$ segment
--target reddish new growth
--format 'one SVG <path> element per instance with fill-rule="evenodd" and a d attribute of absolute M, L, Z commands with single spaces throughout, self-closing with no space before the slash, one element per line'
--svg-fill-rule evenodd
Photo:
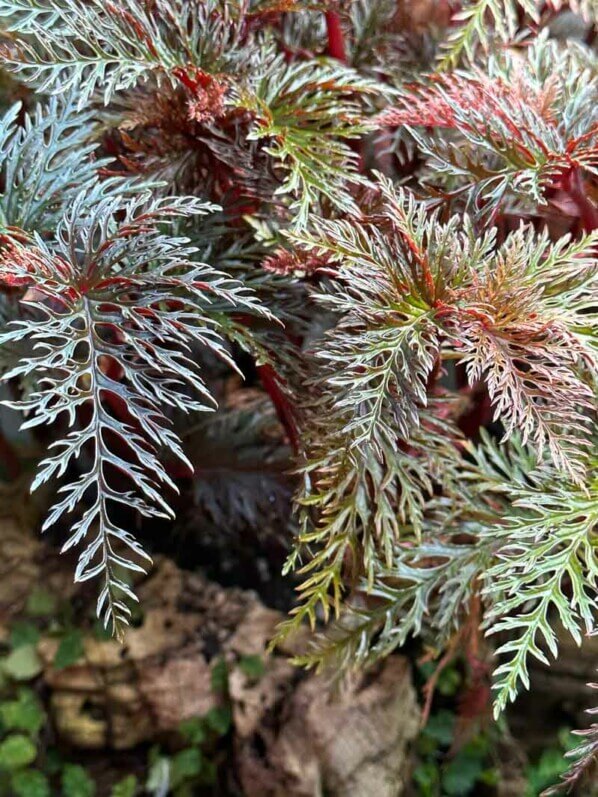
<path fill-rule="evenodd" d="M 125 107 L 119 129 L 123 142 L 130 153 L 152 156 L 171 156 L 175 153 L 186 153 L 198 146 L 206 131 L 204 125 L 224 116 L 226 112 L 224 101 L 227 86 L 224 81 L 193 66 L 175 68 L 172 73 L 179 83 L 178 87 L 139 88 L 130 100 L 129 107 Z M 134 168 L 130 162 L 125 162 L 129 167 Z M 229 115 L 234 116 L 234 110 Z"/>
<path fill-rule="evenodd" d="M 265 270 L 282 275 L 292 275 L 311 276 L 318 272 L 320 272 L 328 266 L 328 258 L 324 255 L 315 255 L 314 253 L 298 250 L 294 252 L 279 248 L 273 254 L 269 256 L 263 261 L 262 266 Z"/>
<path fill-rule="evenodd" d="M 31 278 L 20 277 L 8 272 L 2 274 L 1 279 L 3 285 L 9 288 L 19 288 L 24 286 L 29 285 L 33 282 Z"/>
<path fill-rule="evenodd" d="M 0 239 L 2 246 L 0 250 L 0 281 L 5 288 L 20 288 L 33 285 L 35 281 L 34 274 L 38 272 L 47 276 L 51 276 L 47 269 L 44 259 L 34 250 L 25 249 L 8 236 L 2 235 Z"/>
<path fill-rule="evenodd" d="M 482 139 L 503 159 L 511 163 L 514 171 L 533 169 L 543 177 L 545 188 L 552 190 L 562 188 L 574 206 L 573 214 L 580 216 L 582 229 L 589 231 L 597 227 L 596 211 L 587 197 L 588 189 L 580 172 L 594 171 L 598 166 L 598 150 L 595 143 L 597 128 L 596 123 L 580 135 L 571 135 L 570 121 L 561 107 L 562 80 L 556 74 L 546 80 L 542 86 L 530 79 L 525 70 L 515 67 L 509 77 L 489 76 L 478 70 L 472 70 L 472 75 L 455 73 L 430 76 L 426 83 L 408 85 L 395 107 L 385 111 L 377 117 L 381 127 L 405 125 L 458 130 L 477 148 Z"/>
<path fill-rule="evenodd" d="M 108 151 L 117 157 L 127 170 L 134 173 L 167 173 L 181 193 L 192 192 L 196 184 L 202 184 L 207 196 L 238 216 L 255 211 L 255 197 L 271 197 L 279 183 L 274 183 L 268 163 L 268 156 L 257 143 L 247 141 L 251 117 L 245 110 L 226 106 L 225 99 L 228 83 L 221 76 L 213 76 L 195 67 L 189 66 L 172 70 L 178 85 L 141 85 L 123 101 L 120 125 L 105 144 Z"/>
<path fill-rule="evenodd" d="M 187 93 L 187 109 L 189 119 L 199 123 L 205 123 L 217 119 L 224 114 L 224 98 L 227 88 L 225 83 L 218 78 L 213 76 L 194 66 L 188 66 L 184 68 L 178 67 L 173 70 L 173 74 L 185 88 Z"/>
<path fill-rule="evenodd" d="M 490 124 L 493 119 L 498 119 L 509 127 L 518 139 L 521 126 L 513 121 L 530 110 L 547 123 L 552 124 L 554 119 L 551 107 L 555 97 L 555 85 L 550 81 L 539 91 L 527 85 L 521 76 L 515 75 L 508 85 L 502 79 L 489 77 L 478 71 L 474 80 L 469 76 L 457 74 L 431 75 L 429 84 L 411 84 L 406 87 L 408 93 L 400 99 L 397 106 L 383 112 L 378 119 L 382 125 L 404 125 L 453 128 L 466 131 L 475 129 L 481 119 Z M 476 114 L 476 124 L 470 117 Z"/>

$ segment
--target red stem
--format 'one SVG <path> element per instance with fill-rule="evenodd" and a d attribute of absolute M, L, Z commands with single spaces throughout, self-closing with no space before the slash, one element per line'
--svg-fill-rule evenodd
<path fill-rule="evenodd" d="M 340 15 L 334 11 L 325 11 L 328 41 L 328 53 L 331 57 L 335 58 L 344 63 L 347 61 L 346 54 L 344 36 L 342 29 Z"/>
<path fill-rule="evenodd" d="M 287 434 L 292 447 L 296 454 L 299 450 L 299 437 L 290 403 L 282 390 L 275 371 L 269 364 L 264 364 L 257 367 L 257 371 L 259 375 L 263 387 L 268 394 L 274 406 L 278 416 Z"/>
<path fill-rule="evenodd" d="M 325 14 L 328 42 L 327 50 L 329 55 L 343 63 L 347 64 L 347 59 L 344 35 L 341 23 L 341 18 L 338 12 L 334 11 L 327 11 Z M 359 173 L 363 173 L 364 167 L 363 141 L 352 141 L 351 148 L 359 155 L 358 168 Z"/>
<path fill-rule="evenodd" d="M 580 216 L 580 222 L 582 227 L 585 232 L 590 232 L 598 228 L 598 210 L 593 203 L 587 196 L 585 189 L 582 173 L 580 169 L 576 168 L 571 173 L 569 177 L 569 184 L 568 188 L 569 194 L 577 206 Z"/>

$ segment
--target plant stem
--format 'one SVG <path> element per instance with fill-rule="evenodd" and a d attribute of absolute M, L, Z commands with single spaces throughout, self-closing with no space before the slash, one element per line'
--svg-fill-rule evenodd
<path fill-rule="evenodd" d="M 582 173 L 580 169 L 576 168 L 571 173 L 569 177 L 569 184 L 568 188 L 569 194 L 577 206 L 580 216 L 580 222 L 584 231 L 588 233 L 598 228 L 598 209 L 588 197 L 585 188 Z"/>
<path fill-rule="evenodd" d="M 346 54 L 344 36 L 341 24 L 340 15 L 335 11 L 325 11 L 328 41 L 328 53 L 331 57 L 335 58 L 344 63 L 347 61 Z"/>
<path fill-rule="evenodd" d="M 270 364 L 264 364 L 257 367 L 257 371 L 263 387 L 271 399 L 280 421 L 286 432 L 290 443 L 296 454 L 299 450 L 299 437 L 294 418 L 292 408 L 279 383 L 276 373 Z"/>

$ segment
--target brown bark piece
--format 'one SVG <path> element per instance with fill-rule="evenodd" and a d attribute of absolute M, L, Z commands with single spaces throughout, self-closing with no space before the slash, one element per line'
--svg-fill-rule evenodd
<path fill-rule="evenodd" d="M 418 732 L 419 711 L 407 661 L 400 657 L 391 657 L 381 667 L 374 679 L 364 678 L 335 699 L 321 677 L 312 675 L 306 679 L 287 697 L 277 731 L 268 729 L 267 722 L 256 728 L 256 735 L 245 740 L 239 751 L 239 769 L 245 795 L 250 797 L 315 797 L 323 793 L 343 797 L 398 797 L 404 792 L 405 780 L 409 767 L 408 745 Z"/>
<path fill-rule="evenodd" d="M 418 731 L 419 712 L 406 659 L 391 656 L 373 677 L 366 675 L 341 694 L 334 696 L 323 678 L 292 666 L 287 655 L 302 650 L 306 638 L 301 634 L 272 656 L 264 651 L 283 615 L 264 606 L 253 592 L 223 588 L 198 575 L 184 572 L 166 558 L 158 557 L 151 575 L 137 585 L 144 616 L 127 632 L 124 645 L 89 634 L 84 638 L 84 656 L 72 666 L 57 670 L 52 666 L 60 640 L 47 636 L 37 644 L 55 726 L 60 738 L 76 748 L 126 750 L 175 732 L 184 719 L 204 715 L 225 698 L 213 692 L 212 672 L 216 662 L 225 659 L 229 671 L 228 698 L 233 712 L 231 767 L 247 797 L 317 797 L 324 792 L 331 797 L 400 797 L 409 768 L 408 745 Z M 12 617 L 35 585 L 71 577 L 68 562 L 48 554 L 46 545 L 7 522 L 0 542 L 22 583 L 17 603 L 9 608 Z M 241 664 L 246 656 L 261 657 L 265 670 L 252 678 Z M 65 584 L 59 588 L 62 595 L 73 594 Z"/>

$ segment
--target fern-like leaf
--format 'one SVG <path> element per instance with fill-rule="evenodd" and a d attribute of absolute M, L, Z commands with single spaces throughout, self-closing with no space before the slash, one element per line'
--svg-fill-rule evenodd
<path fill-rule="evenodd" d="M 432 531 L 439 530 L 430 528 L 427 540 L 417 545 L 397 545 L 392 566 L 379 568 L 373 585 L 363 581 L 358 592 L 344 608 L 339 618 L 313 639 L 307 653 L 295 659 L 300 664 L 325 670 L 337 677 L 358 668 L 370 666 L 403 645 L 409 637 L 434 633 L 434 645 L 441 646 L 447 642 L 467 612 L 470 600 L 491 559 L 489 546 L 478 543 L 459 544 L 432 540 Z"/>
<path fill-rule="evenodd" d="M 15 277 L 28 288 L 24 301 L 34 318 L 14 322 L 1 338 L 3 343 L 24 339 L 34 346 L 31 354 L 5 375 L 5 379 L 35 375 L 38 390 L 11 405 L 27 413 L 25 428 L 66 420 L 69 433 L 51 446 L 56 452 L 42 462 L 32 488 L 69 473 L 77 460 L 89 463 L 82 474 L 59 490 L 60 498 L 45 521 L 44 529 L 86 505 L 63 549 L 85 543 L 75 575 L 79 582 L 100 575 L 103 581 L 97 609 L 119 634 L 129 612 L 124 599 L 133 597 L 121 570 L 140 570 L 139 558 L 147 558 L 136 539 L 117 522 L 119 507 L 130 507 L 149 517 L 171 517 L 171 511 L 163 495 L 165 488 L 176 489 L 159 456 L 162 450 L 188 464 L 165 411 L 169 408 L 185 411 L 209 409 L 214 404 L 194 364 L 193 346 L 206 346 L 234 367 L 221 337 L 227 311 L 238 306 L 251 313 L 259 310 L 256 300 L 243 286 L 193 259 L 195 250 L 185 240 L 160 232 L 159 226 L 177 217 L 206 213 L 214 208 L 192 197 L 149 201 L 148 194 L 133 198 L 102 198 L 100 185 L 76 196 L 58 227 L 55 247 L 50 248 L 37 234 L 29 245 L 14 240 L 1 252 L 0 269 L 1 278 Z M 122 478 L 134 486 L 134 491 L 119 486 Z M 94 202 L 88 192 L 99 193 Z"/>
<path fill-rule="evenodd" d="M 524 228 L 512 234 L 497 248 L 493 231 L 479 239 L 470 223 L 455 217 L 444 224 L 411 196 L 380 177 L 378 197 L 370 216 L 339 220 L 313 219 L 310 231 L 295 231 L 290 237 L 302 249 L 325 260 L 328 280 L 314 298 L 338 317 L 337 323 L 315 347 L 314 360 L 323 364 L 304 407 L 305 483 L 298 499 L 303 509 L 303 525 L 292 567 L 305 549 L 310 551 L 309 560 L 298 569 L 304 580 L 299 588 L 303 601 L 281 633 L 291 630 L 303 616 L 315 623 L 316 607 L 339 610 L 340 598 L 352 567 L 362 567 L 371 588 L 379 566 L 391 567 L 394 546 L 402 533 L 418 538 L 425 528 L 429 503 L 435 491 L 452 490 L 459 477 L 459 431 L 430 398 L 430 384 L 446 358 L 465 364 L 472 385 L 484 381 L 508 439 L 519 434 L 533 445 L 539 457 L 547 447 L 556 467 L 581 484 L 584 478 L 593 400 L 590 382 L 596 366 L 591 349 L 575 329 L 589 316 L 583 293 L 595 272 L 595 234 L 574 244 L 566 240 L 550 246 L 547 238 Z"/>
<path fill-rule="evenodd" d="M 495 212 L 500 204 L 511 198 L 546 206 L 548 189 L 565 181 L 573 169 L 595 175 L 598 169 L 597 77 L 588 67 L 585 53 L 571 44 L 565 51 L 542 35 L 527 51 L 525 60 L 517 54 L 508 52 L 490 60 L 487 70 L 476 69 L 433 76 L 429 82 L 406 86 L 396 107 L 385 111 L 379 119 L 382 124 L 406 126 L 423 152 L 429 157 L 435 180 L 459 197 L 464 191 L 469 206 L 479 214 Z M 419 128 L 436 128 L 433 137 Z"/>
<path fill-rule="evenodd" d="M 558 794 L 568 793 L 576 787 L 580 788 L 586 785 L 591 787 L 598 772 L 598 722 L 593 722 L 589 727 L 583 730 L 574 730 L 574 734 L 583 738 L 580 744 L 566 753 L 566 757 L 572 760 L 568 770 L 562 777 L 562 782 L 542 793 L 541 797 L 553 797 Z M 598 707 L 587 709 L 586 713 L 591 716 L 598 716 Z M 592 683 L 588 685 L 594 690 L 598 690 L 598 683 Z"/>
<path fill-rule="evenodd" d="M 65 206 L 86 185 L 95 181 L 97 170 L 108 163 L 106 159 L 93 160 L 92 155 L 98 144 L 92 141 L 92 113 L 76 111 L 76 98 L 67 95 L 65 99 L 51 98 L 47 104 L 38 104 L 33 113 L 25 115 L 23 125 L 17 122 L 21 109 L 20 103 L 15 105 L 3 116 L 0 128 L 0 166 L 4 188 L 0 200 L 0 224 L 3 228 L 13 226 L 28 230 L 53 233 Z M 102 186 L 107 193 L 114 182 L 109 181 Z M 120 181 L 118 191 L 125 192 L 125 181 Z"/>
<path fill-rule="evenodd" d="M 498 561 L 489 572 L 486 593 L 493 603 L 486 617 L 492 634 L 504 632 L 511 638 L 498 648 L 497 654 L 508 657 L 495 671 L 496 689 L 495 714 L 499 714 L 510 700 L 515 698 L 520 683 L 529 688 L 528 663 L 530 656 L 548 664 L 545 648 L 556 657 L 558 652 L 557 636 L 554 626 L 555 616 L 580 645 L 583 632 L 590 634 L 595 630 L 597 612 L 598 560 L 596 545 L 596 531 L 598 527 L 598 495 L 594 476 L 587 492 L 581 488 L 566 484 L 561 487 L 543 485 L 537 482 L 529 488 L 514 488 L 515 507 L 519 514 L 515 514 L 501 527 L 492 529 L 491 533 L 501 544 L 498 554 Z"/>
<path fill-rule="evenodd" d="M 287 174 L 283 185 L 276 193 L 298 197 L 292 206 L 295 226 L 299 228 L 306 226 L 308 213 L 322 196 L 342 211 L 355 211 L 356 207 L 347 184 L 365 182 L 357 170 L 358 156 L 345 141 L 358 138 L 369 129 L 364 112 L 362 95 L 379 93 L 383 87 L 343 66 L 322 62 L 298 62 L 285 65 L 283 59 L 278 57 L 266 61 L 265 67 L 252 83 L 251 90 L 242 90 L 238 101 L 240 106 L 251 111 L 256 118 L 249 139 L 266 140 L 268 153 L 281 163 Z"/>
<path fill-rule="evenodd" d="M 100 0 L 0 0 L 0 18 L 6 18 L 9 35 L 3 45 L 2 56 L 5 65 L 26 80 L 33 83 L 39 91 L 61 92 L 72 87 L 77 87 L 79 107 L 83 106 L 99 86 L 106 104 L 116 92 L 131 88 L 151 76 L 175 83 L 175 70 L 191 66 L 217 73 L 226 69 L 237 58 L 241 27 L 237 5 L 217 0 L 158 0 L 151 4 L 136 0 L 105 2 Z"/>
<path fill-rule="evenodd" d="M 517 34 L 517 11 L 522 8 L 535 22 L 539 21 L 541 3 L 536 0 L 469 0 L 463 4 L 453 18 L 454 27 L 442 49 L 438 69 L 443 70 L 455 65 L 465 55 L 469 60 L 473 59 L 478 46 L 489 47 L 492 35 L 497 36 L 503 42 L 510 42 Z"/>

